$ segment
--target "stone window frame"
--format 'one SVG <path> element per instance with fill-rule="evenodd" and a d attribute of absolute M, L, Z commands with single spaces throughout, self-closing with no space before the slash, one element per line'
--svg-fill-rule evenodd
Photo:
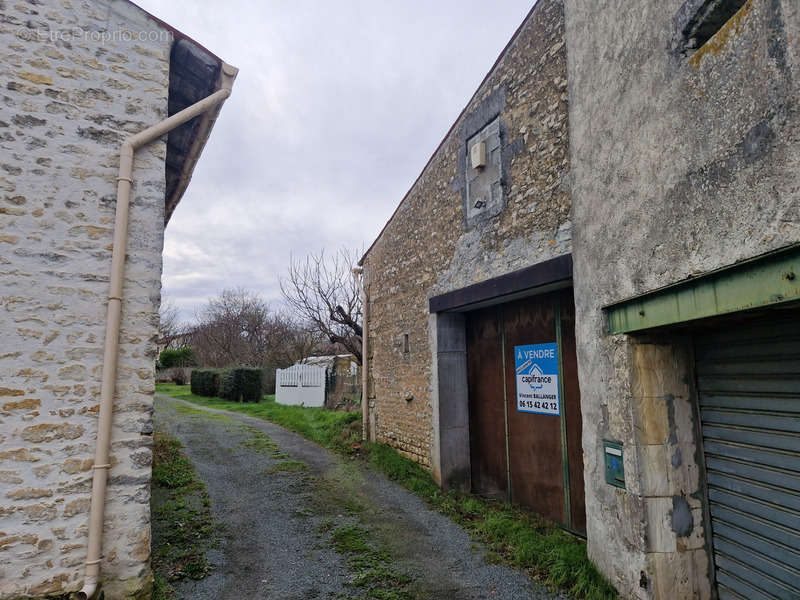
<path fill-rule="evenodd" d="M 464 115 L 459 132 L 458 169 L 456 178 L 453 183 L 453 190 L 461 194 L 463 215 L 463 228 L 467 231 L 490 221 L 503 212 L 508 204 L 511 159 L 525 146 L 521 138 L 510 142 L 507 125 L 502 118 L 506 103 L 506 91 L 504 86 L 500 86 Z M 468 148 L 468 141 L 496 119 L 499 119 L 499 129 L 501 160 L 500 184 L 501 188 L 501 201 L 497 208 L 468 218 L 467 169 L 469 161 Z"/>

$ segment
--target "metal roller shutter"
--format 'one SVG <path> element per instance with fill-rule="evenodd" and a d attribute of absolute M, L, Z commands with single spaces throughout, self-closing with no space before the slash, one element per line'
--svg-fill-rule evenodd
<path fill-rule="evenodd" d="M 696 368 L 718 591 L 720 599 L 800 599 L 800 318 L 782 319 L 763 323 L 736 324 L 722 332 L 704 333 L 695 342 Z"/>

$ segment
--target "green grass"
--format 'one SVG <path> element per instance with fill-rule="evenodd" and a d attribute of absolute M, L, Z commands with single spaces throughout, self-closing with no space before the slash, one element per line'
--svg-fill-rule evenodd
<path fill-rule="evenodd" d="M 157 391 L 205 406 L 224 409 L 259 417 L 286 427 L 323 446 L 346 455 L 359 455 L 394 481 L 421 496 L 436 510 L 448 516 L 468 530 L 489 549 L 488 559 L 515 566 L 555 588 L 568 592 L 576 598 L 590 600 L 612 600 L 618 597 L 616 592 L 587 558 L 585 541 L 528 512 L 509 505 L 466 494 L 444 493 L 433 480 L 430 473 L 418 464 L 402 456 L 389 446 L 375 443 L 360 444 L 361 414 L 332 412 L 324 409 L 277 405 L 272 396 L 258 404 L 242 404 L 190 395 L 189 387 L 170 384 L 157 384 Z M 346 538 L 356 534 L 347 530 L 339 534 L 341 544 L 356 543 Z M 394 598 L 390 596 L 367 596 L 375 598 Z"/>
<path fill-rule="evenodd" d="M 155 572 L 154 576 L 152 600 L 175 600 L 176 591 L 166 580 L 162 574 Z"/>
<path fill-rule="evenodd" d="M 249 433 L 251 437 L 243 441 L 240 445 L 254 451 L 268 456 L 272 458 L 282 459 L 288 456 L 281 451 L 276 443 L 264 433 L 255 428 L 247 426 L 242 426 L 243 430 Z"/>
<path fill-rule="evenodd" d="M 388 552 L 374 549 L 369 541 L 369 532 L 364 528 L 357 525 L 347 525 L 334 530 L 332 534 L 332 545 L 337 552 L 347 557 L 348 561 L 348 566 L 352 573 L 351 583 L 356 587 L 364 590 L 367 598 L 390 600 L 411 600 L 411 595 L 408 586 L 411 580 L 407 576 L 392 569 L 391 565 L 392 561 L 391 556 Z"/>
<path fill-rule="evenodd" d="M 351 454 L 357 452 L 360 446 L 361 426 L 361 414 L 354 412 L 330 411 L 322 408 L 279 405 L 274 400 L 274 395 L 265 396 L 264 401 L 257 403 L 236 403 L 217 398 L 207 398 L 191 394 L 190 387 L 171 384 L 157 384 L 155 391 L 190 401 L 201 406 L 232 411 L 264 419 L 289 429 L 316 443 L 340 453 Z"/>
<path fill-rule="evenodd" d="M 181 443 L 158 429 L 154 434 L 153 461 L 153 491 L 151 499 L 153 538 L 152 565 L 155 577 L 153 600 L 173 600 L 175 591 L 169 583 L 186 579 L 201 579 L 210 573 L 211 565 L 205 560 L 205 550 L 211 544 L 216 532 L 205 487 L 195 476 L 194 468 L 181 450 Z"/>
<path fill-rule="evenodd" d="M 369 444 L 367 448 L 371 464 L 383 472 L 392 480 L 415 492 L 428 501 L 432 507 L 462 525 L 490 549 L 490 557 L 524 570 L 536 578 L 549 584 L 554 588 L 567 591 L 575 597 L 590 600 L 611 600 L 617 598 L 616 592 L 587 558 L 585 541 L 530 513 L 502 503 L 481 498 L 469 494 L 443 493 L 433 480 L 429 472 L 416 463 L 400 455 L 390 447 L 382 444 Z"/>
<path fill-rule="evenodd" d="M 265 474 L 272 474 L 282 472 L 302 472 L 308 470 L 308 466 L 302 462 L 290 459 L 283 461 L 272 467 L 264 471 Z"/>

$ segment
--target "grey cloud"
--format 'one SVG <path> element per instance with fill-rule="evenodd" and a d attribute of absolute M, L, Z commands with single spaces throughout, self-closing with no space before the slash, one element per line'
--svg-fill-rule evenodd
<path fill-rule="evenodd" d="M 290 256 L 342 245 L 361 248 L 372 242 L 531 6 L 531 1 L 482 2 L 462 0 L 390 2 L 370 1 L 228 2 L 224 4 L 183 0 L 141 0 L 139 4 L 241 69 L 234 91 L 224 107 L 187 192 L 166 230 L 163 290 L 190 318 L 193 308 L 226 287 L 242 285 L 259 292 L 272 302 L 279 301 L 278 277 L 283 274 Z"/>

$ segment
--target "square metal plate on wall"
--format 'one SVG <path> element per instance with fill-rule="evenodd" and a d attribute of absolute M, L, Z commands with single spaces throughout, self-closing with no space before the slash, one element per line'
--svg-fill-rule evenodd
<path fill-rule="evenodd" d="M 623 445 L 614 442 L 604 441 L 605 474 L 606 482 L 613 486 L 625 489 L 625 483 L 623 457 Z"/>

